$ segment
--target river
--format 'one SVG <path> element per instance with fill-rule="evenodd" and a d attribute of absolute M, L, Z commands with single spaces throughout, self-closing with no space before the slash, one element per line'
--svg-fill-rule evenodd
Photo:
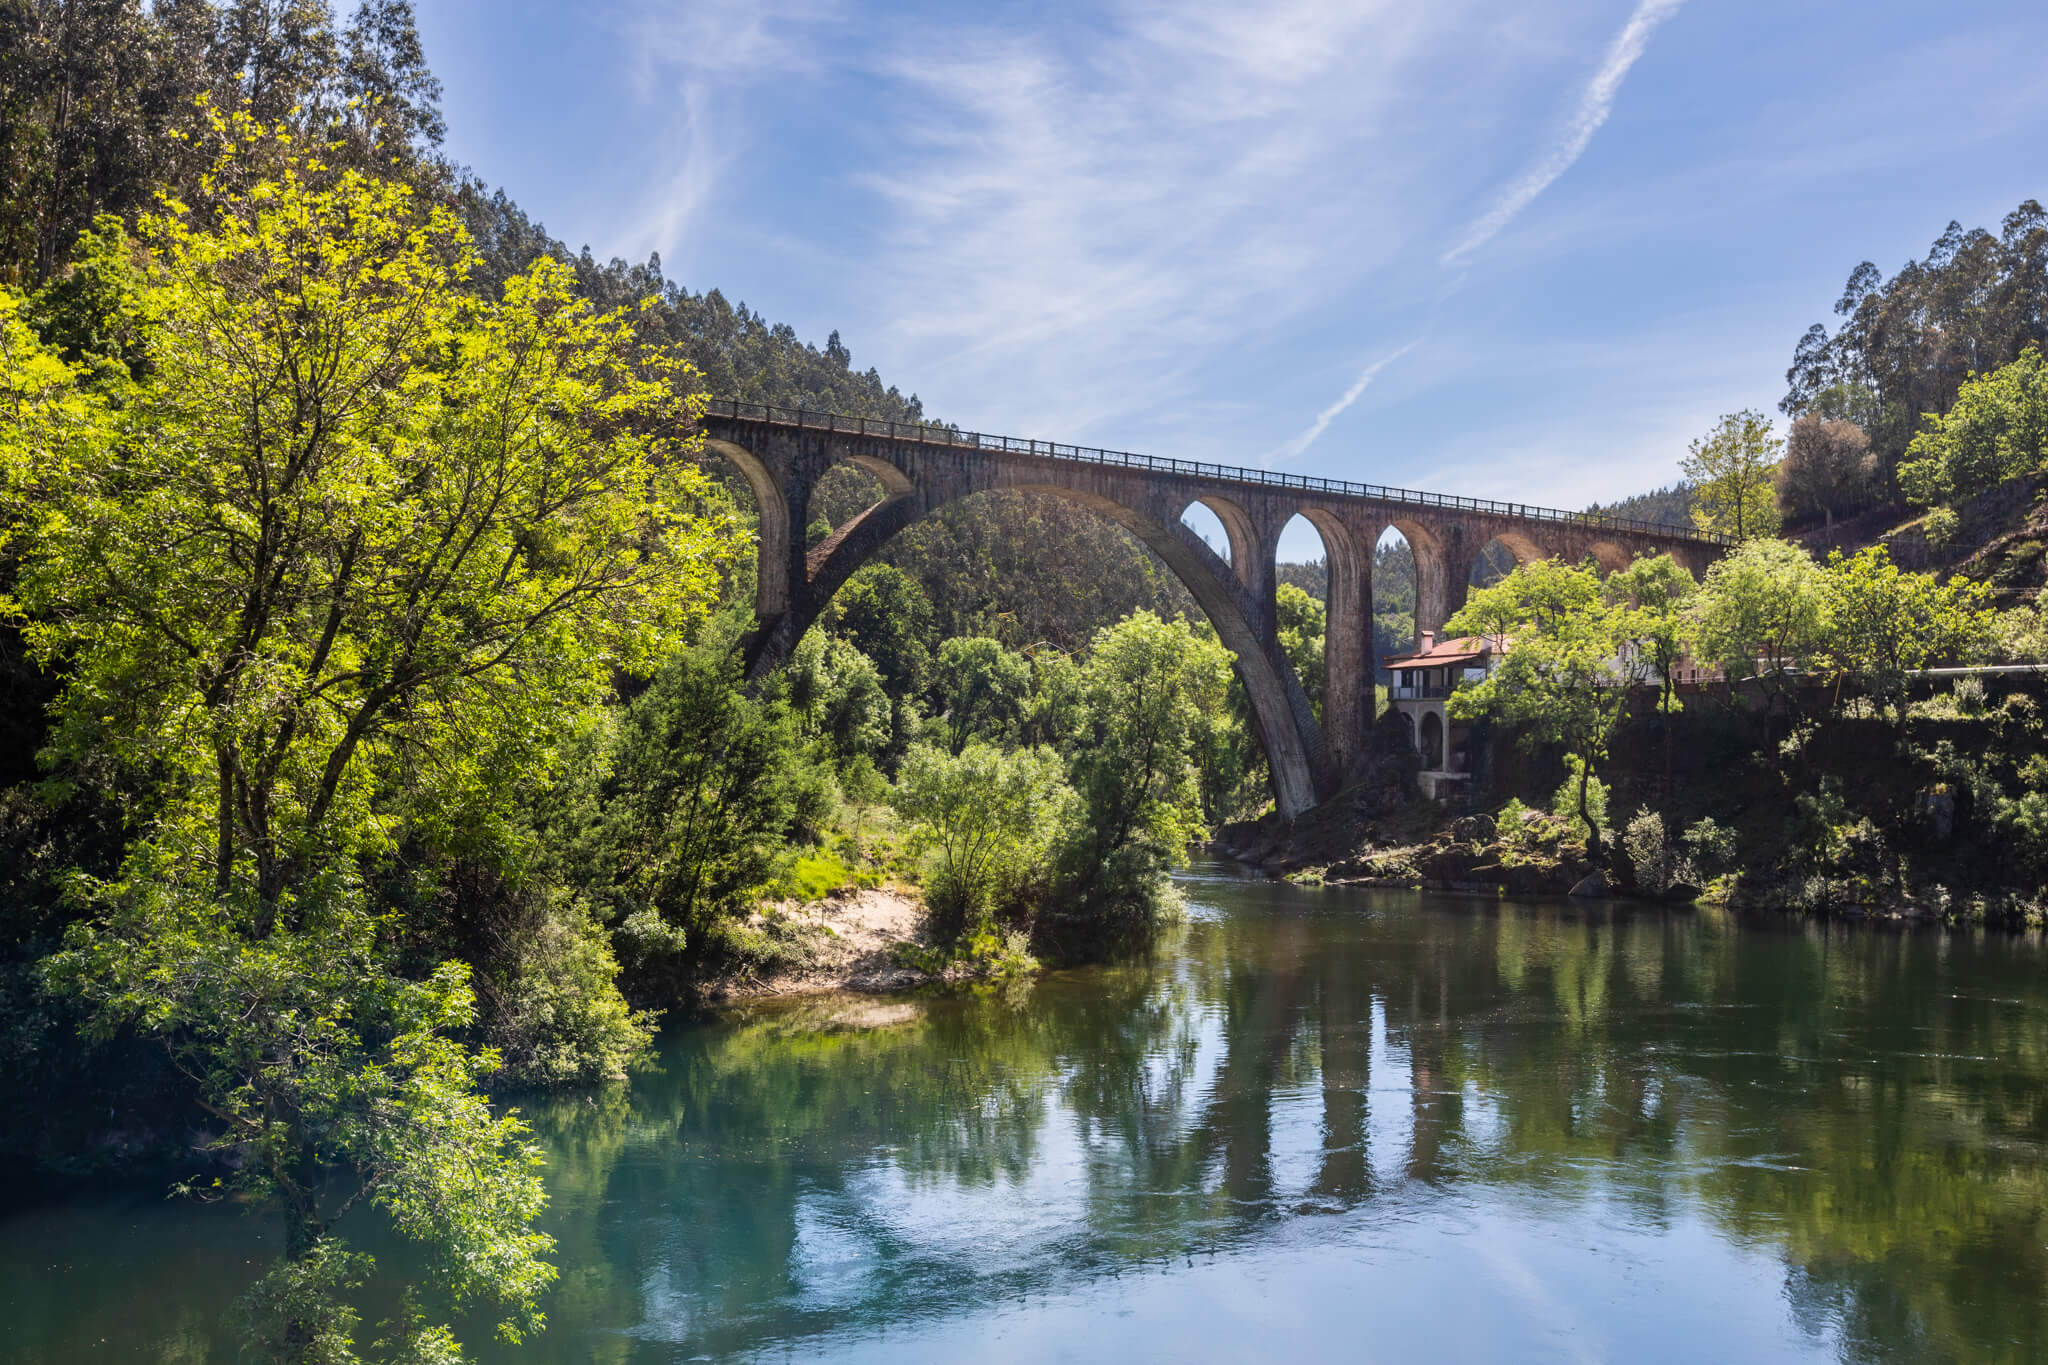
<path fill-rule="evenodd" d="M 1184 877 L 1191 912 L 1149 961 L 922 999 L 823 998 L 763 1004 L 672 1030 L 631 1090 L 527 1105 L 551 1157 L 549 1226 L 562 1270 L 544 1334 L 514 1348 L 465 1329 L 476 1359 L 493 1362 L 1108 1360 L 2031 1361 L 2048 1358 L 2048 959 L 2038 939 L 1735 919 L 1719 912 L 1594 904 L 1518 904 L 1396 892 L 1294 889 L 1212 867 Z M 0 1221 L 0 1363 L 232 1360 L 221 1318 L 273 1240 L 261 1216 L 134 1193 L 44 1205 Z M 372 1242 L 386 1269 L 404 1269 L 404 1250 Z"/>

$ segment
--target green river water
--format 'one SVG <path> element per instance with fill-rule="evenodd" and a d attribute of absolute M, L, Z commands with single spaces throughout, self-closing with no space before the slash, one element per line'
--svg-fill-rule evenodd
<path fill-rule="evenodd" d="M 1184 878 L 1191 912 L 1147 964 L 1061 973 L 995 990 L 906 998 L 823 998 L 758 1005 L 669 1032 L 654 1071 L 619 1093 L 525 1103 L 550 1154 L 548 1228 L 560 1241 L 548 1332 L 516 1348 L 463 1334 L 485 1362 L 1218 1360 L 1513 1361 L 2048 1360 L 2048 951 L 2034 938 L 1736 920 L 1719 912 L 1291 888 L 1208 867 Z M 222 1316 L 273 1242 L 263 1217 L 141 1193 L 48 1203 L 0 1220 L 0 1363 L 235 1359 Z M 370 1243 L 388 1270 L 404 1268 L 403 1249 Z"/>

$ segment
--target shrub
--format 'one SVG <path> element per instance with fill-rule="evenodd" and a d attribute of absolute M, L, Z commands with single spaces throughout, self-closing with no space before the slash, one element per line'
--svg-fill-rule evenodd
<path fill-rule="evenodd" d="M 1960 518 L 1953 508 L 1944 506 L 1935 508 L 1927 514 L 1923 524 L 1925 534 L 1929 542 L 1938 547 L 1945 547 L 1953 543 L 1960 531 Z"/>
<path fill-rule="evenodd" d="M 1673 882 L 1671 862 L 1662 815 L 1644 808 L 1631 818 L 1624 833 L 1624 845 L 1639 889 L 1653 894 L 1662 894 Z"/>
<path fill-rule="evenodd" d="M 895 808 L 912 826 L 927 856 L 926 906 L 933 938 L 948 944 L 985 925 L 996 909 L 1017 900 L 1028 878 L 1043 869 L 1054 832 L 1073 796 L 1061 778 L 1057 756 L 1042 748 L 1007 753 L 973 740 L 957 756 L 931 745 L 915 745 L 906 756 L 896 789 Z"/>
<path fill-rule="evenodd" d="M 1684 831 L 1682 838 L 1696 874 L 1711 878 L 1727 871 L 1734 858 L 1737 843 L 1735 829 L 1718 824 L 1712 817 L 1704 817 Z"/>
<path fill-rule="evenodd" d="M 565 906 L 544 918 L 507 957 L 511 966 L 502 978 L 486 977 L 479 982 L 489 998 L 487 1041 L 501 1053 L 503 1076 L 518 1086 L 550 1087 L 625 1078 L 628 1066 L 642 1055 L 651 1039 L 656 1015 L 632 1011 L 616 986 L 618 967 L 608 935 L 577 906 Z"/>

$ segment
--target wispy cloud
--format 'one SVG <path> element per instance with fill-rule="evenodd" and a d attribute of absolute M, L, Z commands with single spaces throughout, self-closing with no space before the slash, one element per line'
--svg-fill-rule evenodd
<path fill-rule="evenodd" d="M 1232 348 L 1259 352 L 1337 294 L 1397 257 L 1425 224 L 1393 210 L 1426 175 L 1426 156 L 1393 126 L 1416 98 L 1431 99 L 1430 63 L 1454 45 L 1456 6 L 1283 4 L 1279 13 L 1226 0 L 1114 5 L 1080 42 L 1042 31 L 970 24 L 937 38 L 927 32 L 884 68 L 890 83 L 877 114 L 895 131 L 887 154 L 857 178 L 883 201 L 880 241 L 859 262 L 891 324 L 880 340 L 888 367 L 912 375 L 935 406 L 1015 428 L 1118 440 L 1216 439 L 1213 422 L 1178 419 L 1217 399 L 1216 364 Z M 1242 386 L 1225 385 L 1242 411 Z"/>
<path fill-rule="evenodd" d="M 1262 468 L 1299 456 L 1323 434 L 1333 421 L 1356 402 L 1384 368 L 1414 348 L 1419 343 L 1419 339 L 1410 341 L 1391 353 L 1367 365 L 1339 398 L 1319 412 L 1307 428 L 1261 457 L 1260 464 Z"/>
<path fill-rule="evenodd" d="M 1634 12 L 1608 48 L 1601 66 L 1582 93 L 1574 115 L 1547 154 L 1510 187 L 1494 207 L 1471 224 L 1464 236 L 1439 258 L 1446 267 L 1463 264 L 1475 251 L 1493 238 L 1577 161 L 1608 118 L 1625 77 L 1644 51 L 1655 29 L 1678 10 L 1683 0 L 1639 0 Z"/>
<path fill-rule="evenodd" d="M 748 132 L 726 116 L 727 97 L 771 70 L 785 79 L 811 76 L 818 67 L 813 52 L 819 32 L 836 24 L 841 16 L 839 0 L 698 0 L 687 7 L 651 6 L 624 11 L 622 28 L 631 48 L 626 80 L 653 124 L 640 132 L 664 139 L 672 170 L 653 180 L 641 200 L 618 225 L 609 247 L 634 257 L 656 249 L 670 254 L 665 263 L 672 272 L 692 243 L 695 228 L 732 162 L 741 153 Z"/>

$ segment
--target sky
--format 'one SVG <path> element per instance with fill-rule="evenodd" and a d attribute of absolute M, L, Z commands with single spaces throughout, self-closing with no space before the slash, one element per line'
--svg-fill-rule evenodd
<path fill-rule="evenodd" d="M 2048 199 L 2048 7 L 2037 3 L 1716 3 L 1712 0 L 1441 0 L 1351 4 L 1146 0 L 1101 4 L 858 4 L 835 0 L 417 0 L 428 59 L 445 84 L 446 148 L 572 246 L 637 260 L 658 252 L 669 277 L 697 291 L 715 287 L 819 345 L 836 328 L 855 360 L 964 428 L 1571 508 L 1671 483 L 1690 442 L 1730 410 L 1776 411 L 1794 344 L 1864 259 L 1890 273 L 1926 249 L 1951 220 L 1991 228 L 2025 198 Z M 1319 549 L 1297 526 L 1283 558 Z"/>

